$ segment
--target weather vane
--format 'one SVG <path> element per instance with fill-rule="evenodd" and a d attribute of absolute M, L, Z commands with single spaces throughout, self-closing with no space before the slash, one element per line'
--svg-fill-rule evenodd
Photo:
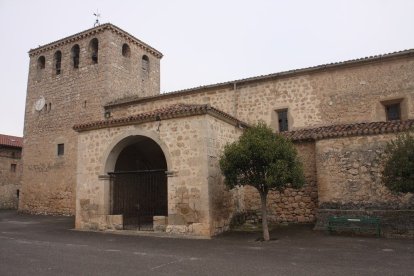
<path fill-rule="evenodd" d="M 98 9 L 95 14 L 94 12 L 93 14 L 96 18 L 94 25 L 94 27 L 99 26 L 100 26 L 99 17 L 102 16 L 98 13 Z"/>

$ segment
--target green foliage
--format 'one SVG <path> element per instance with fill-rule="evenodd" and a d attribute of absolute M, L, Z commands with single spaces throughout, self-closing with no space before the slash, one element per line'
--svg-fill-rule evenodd
<path fill-rule="evenodd" d="M 263 123 L 259 124 L 248 129 L 243 133 L 239 140 L 226 146 L 223 154 L 220 160 L 220 167 L 225 177 L 225 182 L 228 187 L 232 188 L 238 186 L 250 185 L 256 187 L 261 194 L 267 195 L 269 190 L 282 190 L 288 187 L 298 188 L 303 185 L 304 179 L 302 166 L 298 159 L 296 150 L 291 142 L 280 134 L 274 134 L 270 128 Z"/>
<path fill-rule="evenodd" d="M 400 135 L 394 140 L 388 143 L 385 152 L 387 156 L 383 172 L 383 180 L 385 184 L 391 191 L 396 192 L 408 193 L 409 192 L 414 193 L 414 135 L 407 132 Z"/>

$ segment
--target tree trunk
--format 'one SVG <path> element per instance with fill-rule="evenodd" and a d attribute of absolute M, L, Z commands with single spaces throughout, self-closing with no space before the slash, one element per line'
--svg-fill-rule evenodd
<path fill-rule="evenodd" d="M 263 237 L 264 241 L 269 241 L 270 239 L 268 227 L 267 216 L 267 208 L 266 204 L 267 198 L 267 194 L 260 192 L 261 203 L 262 219 Z"/>

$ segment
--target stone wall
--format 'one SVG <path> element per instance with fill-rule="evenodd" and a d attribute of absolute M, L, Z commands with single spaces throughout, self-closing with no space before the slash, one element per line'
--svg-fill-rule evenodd
<path fill-rule="evenodd" d="M 121 151 L 120 145 L 127 139 L 132 139 L 137 136 L 149 137 L 160 145 L 165 155 L 170 173 L 168 180 L 168 232 L 194 233 L 210 236 L 209 196 L 207 178 L 207 150 L 205 146 L 207 124 L 203 116 L 195 116 L 186 118 L 165 120 L 160 122 L 155 122 L 83 132 L 79 133 L 79 142 L 77 202 L 76 227 L 84 229 L 106 228 L 100 221 L 106 220 L 101 218 L 109 215 L 108 203 L 110 199 L 109 190 L 105 190 L 105 178 L 99 179 L 99 175 L 105 175 L 109 172 L 113 171 L 117 157 L 116 153 Z"/>
<path fill-rule="evenodd" d="M 98 28 L 93 31 L 74 37 L 60 43 L 55 47 L 31 51 L 25 116 L 24 137 L 24 162 L 20 211 L 24 212 L 73 215 L 75 210 L 76 163 L 77 155 L 77 133 L 71 129 L 74 124 L 96 120 L 104 118 L 103 104 L 116 98 L 134 95 L 145 96 L 159 94 L 159 59 L 132 42 L 128 36 L 118 34 L 109 29 L 102 30 Z M 95 38 L 99 40 L 98 63 L 94 63 L 91 58 L 90 41 Z M 74 68 L 71 49 L 76 44 L 80 47 L 79 68 Z M 60 74 L 56 74 L 56 67 L 54 56 L 57 50 L 62 52 L 61 69 Z M 149 68 L 145 76 L 141 76 L 142 70 L 141 60 L 144 53 L 149 59 Z M 35 104 L 42 96 L 46 103 L 41 111 L 35 110 Z M 122 54 L 122 46 L 125 42 L 130 48 L 130 56 L 125 58 Z M 57 156 L 57 144 L 64 144 L 64 155 Z M 39 68 L 38 58 L 42 56 L 46 59 L 44 68 Z"/>
<path fill-rule="evenodd" d="M 316 162 L 318 175 L 319 207 L 317 214 L 317 224 L 315 228 L 321 230 L 326 229 L 327 220 L 331 216 L 346 216 L 351 217 L 372 216 L 380 218 L 383 236 L 403 236 L 414 237 L 414 195 L 409 193 L 405 194 L 392 193 L 383 183 L 381 179 L 384 160 L 384 151 L 386 143 L 396 137 L 392 134 L 384 135 L 362 136 L 316 141 Z"/>
<path fill-rule="evenodd" d="M 219 165 L 219 161 L 226 144 L 233 142 L 242 134 L 242 129 L 229 124 L 213 117 L 208 117 L 207 142 L 206 140 L 208 161 L 208 176 L 209 192 L 211 225 L 211 236 L 216 235 L 229 229 L 231 220 L 234 214 L 241 212 L 243 198 L 240 197 L 238 189 L 229 190 L 224 183 L 224 179 L 221 173 Z"/>
<path fill-rule="evenodd" d="M 109 66 L 106 77 L 108 93 L 104 99 L 100 99 L 102 104 L 120 97 L 126 97 L 135 96 L 144 97 L 156 95 L 160 94 L 160 60 L 157 56 L 152 55 L 137 45 L 131 42 L 125 37 L 109 31 L 108 36 L 104 42 L 105 44 L 108 57 L 107 61 Z M 123 55 L 122 52 L 122 48 L 124 44 L 128 45 L 130 50 L 129 54 Z M 143 69 L 143 61 L 142 61 L 144 54 L 148 59 L 148 68 Z"/>
<path fill-rule="evenodd" d="M 413 208 L 414 204 L 414 198 L 411 194 L 401 195 L 392 193 L 383 183 L 381 179 L 384 157 L 384 151 L 386 143 L 395 138 L 394 134 L 383 135 L 363 136 L 323 140 L 317 141 L 316 146 L 316 163 L 318 175 L 319 204 L 322 209 L 326 208 L 330 209 L 334 208 L 349 209 L 367 208 L 374 209 L 402 209 Z"/>
<path fill-rule="evenodd" d="M 414 118 L 414 61 L 411 57 L 404 59 L 397 59 L 340 69 L 330 70 L 312 75 L 312 87 L 318 91 L 318 98 L 320 99 L 319 110 L 323 124 L 336 124 L 377 121 L 386 121 L 384 107 L 381 102 L 397 99 L 405 99 L 401 104 L 402 109 L 401 112 L 402 119 Z"/>
<path fill-rule="evenodd" d="M 18 192 L 20 189 L 20 184 L 22 172 L 21 153 L 21 148 L 17 148 L 4 146 L 0 146 L 0 209 L 17 209 L 18 205 Z M 15 165 L 12 169 L 12 164 Z"/>
<path fill-rule="evenodd" d="M 247 123 L 255 123 L 259 120 L 263 120 L 276 130 L 278 122 L 275 110 L 288 108 L 289 130 L 334 124 L 377 121 L 386 121 L 385 109 L 382 103 L 392 100 L 401 99 L 401 113 L 403 119 L 414 118 L 414 59 L 410 57 L 403 57 L 367 63 L 363 63 L 296 74 L 286 74 L 254 81 L 236 81 L 232 83 L 215 85 L 172 93 L 153 98 L 132 101 L 118 105 L 110 105 L 105 108 L 111 111 L 114 117 L 121 117 L 148 111 L 176 103 L 203 104 L 208 104 L 230 114 Z"/>
<path fill-rule="evenodd" d="M 267 204 L 268 212 L 268 219 L 270 223 L 279 223 L 283 222 L 288 223 L 310 223 L 315 222 L 315 217 L 318 204 L 318 193 L 316 179 L 315 154 L 315 144 L 312 142 L 296 143 L 295 145 L 300 159 L 303 165 L 306 182 L 302 188 L 296 189 L 288 188 L 283 192 L 273 191 L 269 192 Z M 248 186 L 244 188 L 244 210 L 249 216 L 253 215 L 255 217 L 261 213 L 261 205 L 258 191 L 252 187 Z"/>
<path fill-rule="evenodd" d="M 311 78 L 305 75 L 264 81 L 252 84 L 229 85 L 222 87 L 202 89 L 193 93 L 180 93 L 167 95 L 152 101 L 143 100 L 142 102 L 126 104 L 109 108 L 115 118 L 149 111 L 177 103 L 198 104 L 208 104 L 229 114 L 247 123 L 256 123 L 260 120 L 264 121 L 276 130 L 277 122 L 276 110 L 288 108 L 289 110 L 290 129 L 302 128 L 321 124 L 320 115 L 318 109 L 319 99 L 315 91 L 311 86 Z"/>

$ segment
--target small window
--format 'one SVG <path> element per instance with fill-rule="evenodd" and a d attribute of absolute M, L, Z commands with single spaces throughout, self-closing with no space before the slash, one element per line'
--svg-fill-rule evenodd
<path fill-rule="evenodd" d="M 73 46 L 71 50 L 71 54 L 73 66 L 74 69 L 79 68 L 79 62 L 80 48 L 78 44 L 77 44 Z"/>
<path fill-rule="evenodd" d="M 14 173 L 15 171 L 16 173 L 17 164 L 11 164 L 10 171 Z"/>
<path fill-rule="evenodd" d="M 277 112 L 278 120 L 279 132 L 289 131 L 288 130 L 288 110 L 286 109 L 282 110 L 278 110 Z"/>
<path fill-rule="evenodd" d="M 144 55 L 142 58 L 142 70 L 144 71 L 148 71 L 149 67 L 149 60 L 148 56 Z"/>
<path fill-rule="evenodd" d="M 97 64 L 98 62 L 98 57 L 99 43 L 97 38 L 95 38 L 90 41 L 89 47 L 91 55 L 91 57 L 93 64 Z"/>
<path fill-rule="evenodd" d="M 125 57 L 130 57 L 130 46 L 129 48 L 128 44 L 124 43 L 126 44 L 123 44 L 122 49 L 122 55 Z"/>
<path fill-rule="evenodd" d="M 64 154 L 64 144 L 58 144 L 57 147 L 57 155 L 59 156 L 63 156 Z"/>
<path fill-rule="evenodd" d="M 400 120 L 401 118 L 401 112 L 400 103 L 395 103 L 391 104 L 385 105 L 386 117 L 387 121 Z"/>
<path fill-rule="evenodd" d="M 44 56 L 40 56 L 38 59 L 37 64 L 37 68 L 40 69 L 44 69 L 45 67 L 45 58 Z"/>
<path fill-rule="evenodd" d="M 59 75 L 61 72 L 61 60 L 62 56 L 61 51 L 57 51 L 57 53 L 56 51 L 54 57 L 55 63 L 56 75 Z"/>

